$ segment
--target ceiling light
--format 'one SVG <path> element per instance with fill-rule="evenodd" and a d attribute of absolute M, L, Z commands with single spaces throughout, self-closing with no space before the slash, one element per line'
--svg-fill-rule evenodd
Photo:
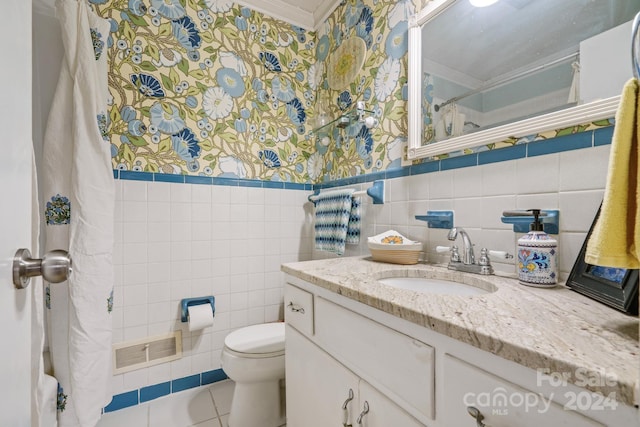
<path fill-rule="evenodd" d="M 469 0 L 470 4 L 476 7 L 484 7 L 489 6 L 497 2 L 499 0 Z"/>

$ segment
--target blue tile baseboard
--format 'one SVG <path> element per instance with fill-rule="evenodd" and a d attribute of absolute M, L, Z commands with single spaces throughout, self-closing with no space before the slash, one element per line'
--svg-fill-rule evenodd
<path fill-rule="evenodd" d="M 111 403 L 104 408 L 102 412 L 106 413 L 115 411 L 147 402 L 158 398 L 189 389 L 214 383 L 228 378 L 222 369 L 217 369 L 185 377 L 149 386 L 119 394 L 113 396 Z"/>
<path fill-rule="evenodd" d="M 161 182 L 234 186 L 242 187 L 286 189 L 315 191 L 316 190 L 370 182 L 382 179 L 389 179 L 398 177 L 409 176 L 512 160 L 611 144 L 614 126 L 610 126 L 589 131 L 519 144 L 492 150 L 485 150 L 470 154 L 455 156 L 438 160 L 426 159 L 411 165 L 352 177 L 343 178 L 315 184 L 307 183 L 296 183 L 277 181 L 263 181 L 255 179 L 177 175 L 159 173 L 139 172 L 120 170 L 114 170 L 114 179 Z"/>

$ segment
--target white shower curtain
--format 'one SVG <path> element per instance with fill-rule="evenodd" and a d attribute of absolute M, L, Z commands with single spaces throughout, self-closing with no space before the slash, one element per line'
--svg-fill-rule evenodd
<path fill-rule="evenodd" d="M 113 268 L 114 184 L 110 153 L 110 144 L 106 135 L 107 117 L 107 50 L 108 22 L 95 14 L 85 0 L 56 0 L 56 12 L 61 24 L 65 55 L 45 134 L 43 152 L 43 187 L 42 191 L 45 226 L 45 250 L 68 249 L 72 258 L 73 272 L 68 281 L 60 284 L 47 284 L 45 300 L 48 324 L 48 336 L 54 374 L 59 383 L 58 394 L 58 422 L 61 427 L 73 426 L 94 427 L 101 416 L 101 409 L 110 402 L 112 322 L 110 315 L 113 302 Z"/>

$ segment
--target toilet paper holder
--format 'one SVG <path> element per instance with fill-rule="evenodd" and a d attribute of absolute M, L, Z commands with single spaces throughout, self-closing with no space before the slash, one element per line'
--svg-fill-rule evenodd
<path fill-rule="evenodd" d="M 203 297 L 189 298 L 181 300 L 181 321 L 184 323 L 188 322 L 188 306 L 194 306 L 203 304 L 207 304 L 207 303 L 211 305 L 213 314 L 215 315 L 215 296 L 205 296 Z"/>

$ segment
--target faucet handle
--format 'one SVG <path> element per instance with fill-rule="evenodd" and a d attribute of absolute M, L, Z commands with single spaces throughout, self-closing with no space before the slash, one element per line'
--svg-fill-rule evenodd
<path fill-rule="evenodd" d="M 501 251 L 489 250 L 488 253 L 489 256 L 494 258 L 505 259 L 510 259 L 514 256 L 505 251 Z"/>
<path fill-rule="evenodd" d="M 441 253 L 450 252 L 451 254 L 450 261 L 453 262 L 460 262 L 460 256 L 458 251 L 458 247 L 455 245 L 450 246 L 452 247 L 444 246 L 436 246 L 436 252 Z"/>

